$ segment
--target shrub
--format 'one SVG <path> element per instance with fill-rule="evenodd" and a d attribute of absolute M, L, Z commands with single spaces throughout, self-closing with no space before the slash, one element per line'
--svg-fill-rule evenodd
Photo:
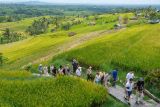
<path fill-rule="evenodd" d="M 69 32 L 68 35 L 70 37 L 76 35 L 78 33 L 73 32 Z"/>
<path fill-rule="evenodd" d="M 29 64 L 24 67 L 24 68 L 26 71 L 30 71 L 32 67 L 32 63 L 29 63 Z"/>

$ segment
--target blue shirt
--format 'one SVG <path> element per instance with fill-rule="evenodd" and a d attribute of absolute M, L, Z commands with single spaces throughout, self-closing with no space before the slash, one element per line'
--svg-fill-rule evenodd
<path fill-rule="evenodd" d="M 41 67 L 40 65 L 38 68 L 39 71 L 42 71 L 43 69 L 42 65 Z"/>
<path fill-rule="evenodd" d="M 117 79 L 118 72 L 116 71 L 118 70 L 113 70 L 112 75 L 114 79 Z"/>

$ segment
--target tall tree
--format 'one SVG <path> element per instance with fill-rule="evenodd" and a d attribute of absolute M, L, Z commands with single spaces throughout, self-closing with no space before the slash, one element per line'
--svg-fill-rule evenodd
<path fill-rule="evenodd" d="M 50 23 L 50 20 L 44 17 L 42 18 L 41 18 L 37 20 L 35 20 L 32 24 L 32 25 L 27 28 L 27 32 L 28 32 L 32 35 L 36 35 L 41 34 L 45 32 L 47 31 L 45 30 L 47 30 Z"/>

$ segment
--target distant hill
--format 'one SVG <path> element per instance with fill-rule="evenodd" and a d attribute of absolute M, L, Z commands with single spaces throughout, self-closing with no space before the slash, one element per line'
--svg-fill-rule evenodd
<path fill-rule="evenodd" d="M 17 2 L 13 2 L 1 1 L 0 4 L 17 4 L 30 5 L 53 5 L 53 4 L 48 2 L 44 2 L 33 0 L 35 1 L 31 1 Z"/>
<path fill-rule="evenodd" d="M 36 1 L 27 1 L 25 2 L 16 2 L 16 4 L 20 4 L 31 5 L 51 5 L 51 3 L 44 2 Z"/>

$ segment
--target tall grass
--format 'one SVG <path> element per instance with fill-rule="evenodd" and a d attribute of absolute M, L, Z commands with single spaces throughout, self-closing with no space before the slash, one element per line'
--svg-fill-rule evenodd
<path fill-rule="evenodd" d="M 103 87 L 96 85 L 76 77 L 59 77 L 55 79 L 49 79 L 44 78 L 32 80 L 33 81 L 23 80 L 24 81 L 18 80 L 0 80 L 0 105 L 5 106 L 9 107 L 8 106 L 12 107 L 16 106 L 17 107 L 63 107 L 88 107 L 92 105 L 97 105 L 101 104 L 105 101 L 107 100 L 107 96 L 106 91 Z"/>
<path fill-rule="evenodd" d="M 22 71 L 0 71 L 0 78 L 4 78 L 2 77 L 8 78 L 15 77 L 13 78 L 23 77 L 24 78 L 32 76 L 31 75 L 31 73 L 30 72 Z"/>
<path fill-rule="evenodd" d="M 98 39 L 89 41 L 89 42 L 80 46 L 73 50 L 63 54 L 59 55 L 58 58 L 66 58 L 67 60 L 71 60 L 72 58 L 76 58 L 83 64 L 88 65 L 92 65 L 92 66 L 107 70 L 110 70 L 109 66 L 119 67 L 125 70 L 145 71 L 149 71 L 153 69 L 156 69 L 160 67 L 160 45 L 159 38 L 160 40 L 160 35 L 158 32 L 160 29 L 160 25 L 158 24 L 156 25 L 144 25 L 133 27 L 123 30 L 120 31 L 116 33 L 107 35 L 105 37 L 101 37 Z"/>

